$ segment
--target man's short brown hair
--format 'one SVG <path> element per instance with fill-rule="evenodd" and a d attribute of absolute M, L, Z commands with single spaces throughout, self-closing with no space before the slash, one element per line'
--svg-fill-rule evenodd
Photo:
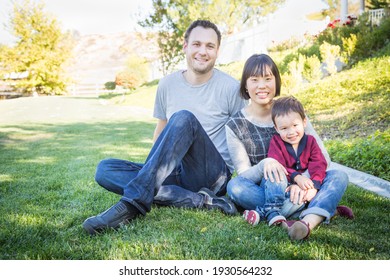
<path fill-rule="evenodd" d="M 218 39 L 218 46 L 220 46 L 221 42 L 221 33 L 218 28 L 215 24 L 207 20 L 197 20 L 193 22 L 192 23 L 188 28 L 185 33 L 185 34 L 184 38 L 186 43 L 188 43 L 188 40 L 193 29 L 199 26 L 204 28 L 206 29 L 210 28 L 214 30 L 216 32 Z"/>

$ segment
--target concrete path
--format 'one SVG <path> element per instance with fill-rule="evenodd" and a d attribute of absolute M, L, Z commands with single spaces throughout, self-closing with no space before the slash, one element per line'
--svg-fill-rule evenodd
<path fill-rule="evenodd" d="M 337 163 L 331 162 L 331 168 L 341 170 L 347 173 L 349 178 L 350 183 L 385 197 L 390 198 L 390 182 L 382 179 L 360 171 L 353 169 Z"/>

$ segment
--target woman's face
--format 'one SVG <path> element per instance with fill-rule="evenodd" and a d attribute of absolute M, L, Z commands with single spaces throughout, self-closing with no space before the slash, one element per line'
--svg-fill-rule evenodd
<path fill-rule="evenodd" d="M 271 102 L 275 96 L 276 92 L 276 82 L 275 77 L 272 73 L 270 67 L 266 66 L 265 76 L 252 76 L 247 79 L 246 84 L 246 88 L 248 91 L 251 101 L 256 103 L 260 105 L 266 105 L 271 104 Z"/>

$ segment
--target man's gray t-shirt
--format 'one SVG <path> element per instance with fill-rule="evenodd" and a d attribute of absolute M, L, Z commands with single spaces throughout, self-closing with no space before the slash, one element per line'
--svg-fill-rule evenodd
<path fill-rule="evenodd" d="M 214 69 L 212 77 L 206 83 L 199 85 L 192 85 L 187 82 L 183 75 L 183 71 L 178 71 L 167 76 L 160 80 L 157 92 L 154 109 L 153 117 L 163 120 L 169 120 L 174 113 L 181 110 L 187 110 L 193 113 L 199 121 L 232 172 L 233 166 L 231 161 L 226 142 L 225 125 L 231 116 L 244 107 L 246 102 L 239 97 L 239 85 L 238 81 L 221 71 Z"/>

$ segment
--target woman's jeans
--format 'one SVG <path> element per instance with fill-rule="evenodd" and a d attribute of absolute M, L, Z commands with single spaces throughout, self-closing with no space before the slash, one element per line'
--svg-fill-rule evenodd
<path fill-rule="evenodd" d="M 320 189 L 314 198 L 310 202 L 308 205 L 304 204 L 293 204 L 290 200 L 290 192 L 285 192 L 285 199 L 280 213 L 287 218 L 300 214 L 300 219 L 309 214 L 316 214 L 325 217 L 325 223 L 329 223 L 330 219 L 335 213 L 337 207 L 348 185 L 348 176 L 343 171 L 337 170 L 328 170 L 326 176 Z M 245 209 L 252 210 L 257 208 L 262 208 L 267 204 L 267 199 L 265 189 L 265 184 L 276 184 L 263 179 L 259 185 L 248 179 L 238 176 L 237 176 L 228 183 L 227 190 L 229 196 L 233 202 Z M 279 183 L 279 188 L 283 187 Z"/>
<path fill-rule="evenodd" d="M 106 159 L 101 161 L 97 168 L 95 178 L 98 184 L 110 191 L 122 195 L 122 199 L 132 204 L 143 214 L 150 211 L 152 203 L 163 205 L 194 208 L 203 206 L 203 197 L 197 193 L 201 188 L 206 187 L 218 195 L 224 195 L 226 191 L 226 186 L 231 174 L 225 162 L 195 116 L 188 111 L 178 111 L 173 115 L 153 146 L 144 164 L 118 159 Z"/>

